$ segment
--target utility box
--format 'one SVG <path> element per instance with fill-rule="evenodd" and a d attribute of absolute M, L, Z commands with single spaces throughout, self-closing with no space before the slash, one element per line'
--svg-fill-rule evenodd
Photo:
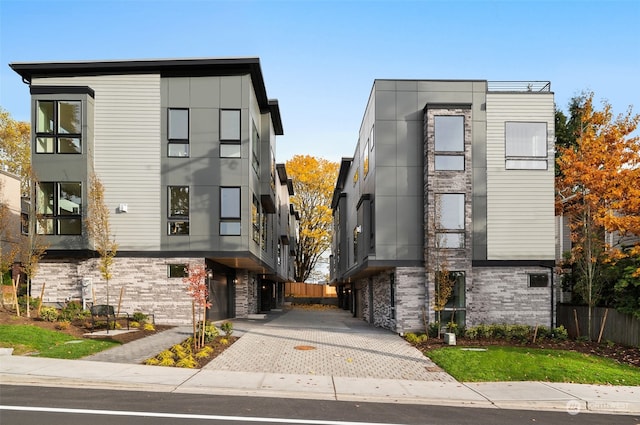
<path fill-rule="evenodd" d="M 92 302 L 93 296 L 92 278 L 82 278 L 81 282 L 82 288 L 82 297 L 83 309 L 87 309 L 87 302 Z"/>
<path fill-rule="evenodd" d="M 450 345 L 456 345 L 456 337 L 455 333 L 445 333 L 444 336 L 444 340 L 445 344 Z"/>

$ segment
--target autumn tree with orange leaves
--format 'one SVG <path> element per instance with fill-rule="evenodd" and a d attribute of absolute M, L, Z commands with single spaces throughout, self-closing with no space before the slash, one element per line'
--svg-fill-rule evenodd
<path fill-rule="evenodd" d="M 640 234 L 640 139 L 633 135 L 640 121 L 640 115 L 633 115 L 631 108 L 614 118 L 611 106 L 604 101 L 602 111 L 593 107 L 593 92 L 583 97 L 579 110 L 579 124 L 576 129 L 576 143 L 558 147 L 558 175 L 556 183 L 558 212 L 570 218 L 571 239 L 573 244 L 570 261 L 575 267 L 577 274 L 575 289 L 589 306 L 589 323 L 591 327 L 591 310 L 599 302 L 603 289 L 603 271 L 607 266 L 624 258 L 640 257 L 640 245 L 637 238 Z M 632 272 L 632 277 L 640 280 L 640 267 Z"/>
<path fill-rule="evenodd" d="M 31 132 L 31 128 L 29 122 L 22 122 L 12 119 L 9 113 L 0 107 L 0 165 L 7 171 L 20 177 L 22 185 L 21 189 L 23 196 L 28 196 L 30 192 L 29 187 L 31 172 L 31 146 L 30 142 Z"/>
<path fill-rule="evenodd" d="M 331 201 L 339 167 L 338 163 L 307 155 L 297 155 L 285 163 L 287 171 L 293 182 L 294 194 L 291 199 L 295 208 L 300 214 L 299 242 L 294 265 L 294 277 L 297 282 L 303 282 L 308 280 L 322 256 L 330 246 L 332 225 Z"/>
<path fill-rule="evenodd" d="M 195 348 L 203 347 L 205 343 L 206 309 L 211 307 L 209 300 L 209 294 L 207 282 L 207 271 L 203 264 L 189 264 L 187 268 L 187 276 L 183 278 L 183 282 L 187 285 L 187 291 L 192 299 L 193 339 Z M 198 324 L 199 322 L 201 332 L 198 334 Z"/>

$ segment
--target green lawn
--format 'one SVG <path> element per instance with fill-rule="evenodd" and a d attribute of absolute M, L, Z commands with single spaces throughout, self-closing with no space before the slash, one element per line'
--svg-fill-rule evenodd
<path fill-rule="evenodd" d="M 475 348 L 465 350 L 465 347 L 444 347 L 426 353 L 434 362 L 460 382 L 535 381 L 560 382 L 591 384 L 631 385 L 636 386 L 640 385 L 640 368 L 620 364 L 608 359 L 569 351 L 515 347 L 491 346 L 485 351 L 479 351 Z"/>
<path fill-rule="evenodd" d="M 14 348 L 14 354 L 19 355 L 30 354 L 36 356 L 43 357 L 67 359 L 77 359 L 112 347 L 119 344 L 118 342 L 101 340 L 86 339 L 75 339 L 71 336 L 63 332 L 46 330 L 36 326 L 24 325 L 0 325 L 0 347 L 5 347 Z"/>

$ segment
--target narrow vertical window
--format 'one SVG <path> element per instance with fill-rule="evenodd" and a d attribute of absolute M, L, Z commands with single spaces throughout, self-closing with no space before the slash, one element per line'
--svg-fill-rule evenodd
<path fill-rule="evenodd" d="M 181 108 L 169 108 L 168 111 L 167 127 L 168 149 L 168 157 L 189 157 L 189 109 Z"/>
<path fill-rule="evenodd" d="M 255 172 L 259 175 L 260 169 L 260 136 L 258 131 L 254 122 L 252 124 L 252 137 L 251 141 L 252 149 L 252 165 Z"/>
<path fill-rule="evenodd" d="M 168 186 L 168 235 L 189 235 L 189 205 L 190 201 L 189 196 L 189 186 Z"/>
<path fill-rule="evenodd" d="M 255 243 L 260 243 L 260 205 L 258 199 L 254 196 L 253 198 L 251 215 L 252 219 L 252 238 Z"/>
<path fill-rule="evenodd" d="M 463 248 L 465 241 L 465 199 L 464 194 L 438 194 L 436 197 L 436 215 L 435 219 L 436 223 L 436 240 L 438 248 Z"/>
<path fill-rule="evenodd" d="M 220 187 L 220 235 L 240 235 L 241 227 L 240 217 L 241 213 L 241 204 L 240 197 L 241 191 L 239 187 Z"/>

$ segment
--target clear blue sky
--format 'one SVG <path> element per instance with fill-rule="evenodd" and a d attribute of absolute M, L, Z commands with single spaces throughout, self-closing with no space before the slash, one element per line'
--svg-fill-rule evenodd
<path fill-rule="evenodd" d="M 585 90 L 594 92 L 596 100 L 608 99 L 616 113 L 624 112 L 630 104 L 640 114 L 640 1 L 417 1 L 318 1 L 307 0 L 289 1 L 141 0 L 117 1 L 99 0 L 68 1 L 0 0 L 0 106 L 11 113 L 14 120 L 29 121 L 29 90 L 8 66 L 9 62 L 38 61 L 259 56 L 269 97 L 279 99 L 285 135 L 278 138 L 276 157 L 282 163 L 295 154 L 309 154 L 335 161 L 353 154 L 363 114 L 374 78 L 422 79 L 550 80 L 558 107 L 564 110 L 570 98 Z"/>

